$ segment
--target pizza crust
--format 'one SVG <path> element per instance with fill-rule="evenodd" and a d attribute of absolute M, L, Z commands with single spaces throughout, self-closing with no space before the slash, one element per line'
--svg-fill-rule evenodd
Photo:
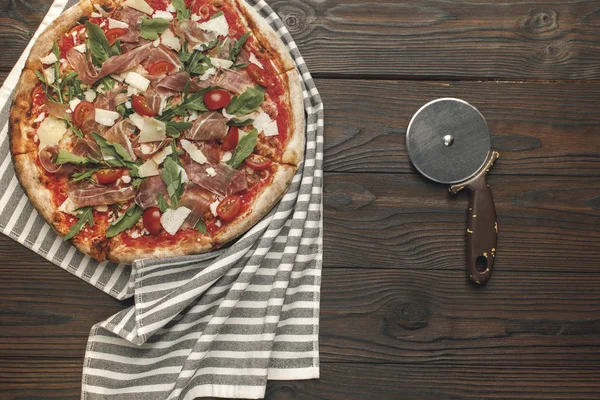
<path fill-rule="evenodd" d="M 42 182 L 42 176 L 40 175 L 38 167 L 36 163 L 37 153 L 20 154 L 13 155 L 12 159 L 16 175 L 21 185 L 31 202 L 47 222 L 54 222 L 54 213 L 57 208 L 52 198 L 52 193 Z"/>
<path fill-rule="evenodd" d="M 32 119 L 36 117 L 31 114 L 32 93 L 38 81 L 38 79 L 33 71 L 25 69 L 22 74 L 16 87 L 14 94 L 14 98 L 9 119 L 10 141 L 11 151 L 13 155 L 17 155 L 25 153 L 36 152 L 37 150 L 33 138 L 35 131 L 31 126 Z"/>
<path fill-rule="evenodd" d="M 251 6 L 243 0 L 234 0 L 243 15 L 246 19 L 248 25 L 257 39 L 263 47 L 265 47 L 270 53 L 278 55 L 280 63 L 283 69 L 281 72 L 286 72 L 295 69 L 296 66 L 287 48 L 283 42 L 266 20 Z"/>
<path fill-rule="evenodd" d="M 289 103 L 291 108 L 290 112 L 292 119 L 288 133 L 289 137 L 283 151 L 281 161 L 287 164 L 297 165 L 304 159 L 305 143 L 305 113 L 302 90 L 298 73 L 295 69 L 286 73 L 289 90 Z"/>
<path fill-rule="evenodd" d="M 119 263 L 131 264 L 135 259 L 157 258 L 170 257 L 205 253 L 211 251 L 214 247 L 213 241 L 208 235 L 197 232 L 192 235 L 186 237 L 176 244 L 166 246 L 158 248 L 127 247 L 117 236 L 108 240 L 108 249 L 107 258 L 112 261 Z"/>
<path fill-rule="evenodd" d="M 249 209 L 240 217 L 225 226 L 212 236 L 217 247 L 221 247 L 230 241 L 242 235 L 258 222 L 276 205 L 286 192 L 297 168 L 289 165 L 276 164 L 278 168 L 273 177 L 272 181 L 253 201 Z"/>

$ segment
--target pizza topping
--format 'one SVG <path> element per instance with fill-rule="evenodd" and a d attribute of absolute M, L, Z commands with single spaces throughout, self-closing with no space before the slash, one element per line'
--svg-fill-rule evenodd
<path fill-rule="evenodd" d="M 69 195 L 74 203 L 76 208 L 79 208 L 87 206 L 108 205 L 124 202 L 134 198 L 135 190 L 130 186 L 120 187 L 116 185 L 107 186 L 99 185 L 90 182 L 82 181 L 77 182 L 69 182 L 67 187 Z"/>
<path fill-rule="evenodd" d="M 217 215 L 223 220 L 227 222 L 231 221 L 238 215 L 241 210 L 241 200 L 239 196 L 235 195 L 231 195 L 226 197 L 221 201 L 216 209 Z"/>
<path fill-rule="evenodd" d="M 68 175 L 76 169 L 75 165 L 57 165 L 54 161 L 59 152 L 59 148 L 55 145 L 56 146 L 47 146 L 41 149 L 38 154 L 40 162 L 42 166 L 47 172 L 58 175 Z"/>
<path fill-rule="evenodd" d="M 173 16 L 171 12 L 166 11 L 162 10 L 156 10 L 153 15 L 153 18 L 158 18 L 165 19 L 169 21 L 173 20 Z"/>
<path fill-rule="evenodd" d="M 117 124 L 115 125 L 103 134 L 104 138 L 113 145 L 120 145 L 122 149 L 127 153 L 122 155 L 128 156 L 127 160 L 135 161 L 136 157 L 132 147 L 131 142 L 129 138 L 135 130 L 134 125 L 128 120 L 122 120 Z"/>
<path fill-rule="evenodd" d="M 82 44 L 72 47 L 79 52 L 81 53 L 85 53 L 87 50 L 85 44 Z"/>
<path fill-rule="evenodd" d="M 214 111 L 213 112 L 203 113 L 193 123 L 193 125 L 190 130 L 184 133 L 185 138 L 198 141 L 202 140 L 221 139 L 227 134 L 228 128 L 226 124 L 226 118 L 219 113 Z"/>
<path fill-rule="evenodd" d="M 207 163 L 202 165 L 193 162 L 186 164 L 186 170 L 189 175 L 191 181 L 205 189 L 219 196 L 224 197 L 228 195 L 237 193 L 246 189 L 245 180 L 245 172 L 234 169 L 223 163 L 215 164 L 211 164 Z M 213 178 L 206 172 L 210 167 L 217 173 Z"/>
<path fill-rule="evenodd" d="M 152 159 L 148 159 L 148 160 L 144 162 L 140 167 L 139 165 L 137 172 L 139 176 L 139 177 L 144 178 L 154 176 L 158 176 L 160 172 L 158 168 L 158 164 Z"/>
<path fill-rule="evenodd" d="M 160 37 L 158 35 L 166 31 L 170 24 L 169 20 L 162 18 L 155 18 L 149 19 L 144 17 L 141 22 L 141 31 L 140 36 L 145 39 L 154 40 L 158 39 Z"/>
<path fill-rule="evenodd" d="M 40 144 L 40 148 L 47 146 L 51 146 L 56 145 L 67 131 L 67 125 L 65 121 L 50 115 L 42 122 L 38 128 L 37 133 L 39 140 Z"/>
<path fill-rule="evenodd" d="M 162 34 L 160 38 L 161 39 L 161 43 L 165 46 L 176 51 L 180 50 L 181 46 L 179 40 L 173 33 L 170 29 L 166 29 Z"/>
<path fill-rule="evenodd" d="M 187 140 L 181 140 L 180 143 L 182 147 L 189 155 L 192 160 L 199 164 L 205 164 L 208 160 L 201 150 L 197 148 L 195 144 Z"/>
<path fill-rule="evenodd" d="M 45 98 L 44 103 L 47 109 L 48 113 L 52 116 L 64 119 L 65 115 L 70 107 L 70 104 L 58 103 L 47 98 Z"/>
<path fill-rule="evenodd" d="M 163 227 L 170 235 L 175 235 L 186 219 L 190 215 L 191 211 L 188 207 L 183 206 L 176 209 L 169 209 L 165 211 L 160 220 Z"/>
<path fill-rule="evenodd" d="M 150 83 L 150 80 L 149 80 L 138 73 L 133 71 L 128 73 L 125 79 L 125 82 L 131 86 L 141 91 L 145 91 L 147 90 Z"/>
<path fill-rule="evenodd" d="M 219 36 L 228 36 L 229 30 L 229 26 L 225 17 L 222 13 L 218 16 L 213 16 L 209 21 L 199 24 L 199 28 L 207 32 L 212 32 Z"/>
<path fill-rule="evenodd" d="M 268 158 L 256 154 L 252 154 L 245 160 L 245 164 L 252 169 L 257 171 L 266 169 L 270 167 L 272 163 L 272 161 Z"/>
<path fill-rule="evenodd" d="M 144 123 L 138 138 L 139 142 L 142 143 L 160 141 L 164 140 L 166 137 L 166 124 L 163 122 L 153 118 L 144 118 Z"/>
<path fill-rule="evenodd" d="M 263 76 L 262 68 L 255 64 L 249 64 L 245 69 L 249 77 L 256 83 L 264 87 L 268 86 L 267 85 L 265 78 Z"/>
<path fill-rule="evenodd" d="M 149 66 L 148 73 L 151 75 L 156 76 L 160 76 L 168 74 L 172 72 L 172 71 L 177 67 L 170 62 L 165 60 L 161 60 L 163 61 L 158 61 L 153 64 Z"/>
<path fill-rule="evenodd" d="M 127 0 L 123 2 L 123 5 L 127 6 L 140 11 L 146 14 L 151 15 L 154 13 L 154 10 L 146 1 L 142 0 Z"/>
<path fill-rule="evenodd" d="M 185 20 L 180 20 L 175 26 L 175 32 L 178 36 L 182 37 L 183 36 L 191 47 L 194 47 L 198 45 L 202 46 L 216 40 L 218 36 L 214 33 L 205 31 L 201 28 L 199 23 L 195 21 Z M 200 47 L 199 50 L 203 49 L 203 47 Z"/>
<path fill-rule="evenodd" d="M 145 96 L 139 95 L 134 95 L 132 98 L 132 104 L 133 108 L 137 114 L 136 115 L 149 117 L 153 117 L 157 115 L 157 112 L 153 111 L 155 110 L 149 106 Z M 136 123 L 140 129 L 143 129 L 143 121 L 140 126 Z M 160 102 L 159 105 L 160 107 Z"/>
<path fill-rule="evenodd" d="M 96 108 L 94 118 L 96 122 L 102 125 L 107 126 L 113 126 L 118 118 L 121 116 L 118 112 L 107 110 Z"/>
<path fill-rule="evenodd" d="M 227 107 L 227 106 L 231 100 L 231 95 L 226 90 L 218 89 L 214 89 L 206 92 L 203 97 L 204 102 L 206 106 L 209 110 L 216 110 Z"/>
<path fill-rule="evenodd" d="M 143 210 L 138 207 L 134 202 L 121 216 L 114 221 L 108 229 L 106 233 L 106 237 L 110 238 L 115 236 L 120 233 L 134 226 L 139 220 L 143 214 Z"/>
<path fill-rule="evenodd" d="M 69 232 L 65 235 L 64 239 L 67 240 L 71 239 L 76 234 L 82 229 L 85 224 L 87 224 L 91 227 L 93 227 L 94 223 L 92 211 L 93 211 L 92 207 L 87 207 L 82 209 L 80 213 L 77 215 L 78 221 L 70 228 Z"/>
<path fill-rule="evenodd" d="M 113 168 L 109 169 L 103 169 L 96 172 L 96 178 L 99 183 L 105 185 L 111 184 L 115 182 L 122 177 L 123 173 L 123 169 L 116 169 Z"/>
<path fill-rule="evenodd" d="M 255 128 L 252 131 L 242 137 L 239 141 L 231 158 L 226 164 L 233 168 L 238 168 L 247 157 L 252 153 L 257 142 L 258 133 Z"/>
<path fill-rule="evenodd" d="M 234 97 L 226 108 L 227 113 L 241 116 L 249 114 L 258 109 L 264 101 L 265 89 L 264 87 L 257 85 L 252 87 L 248 87 L 242 94 L 237 97 Z"/>
<path fill-rule="evenodd" d="M 42 63 L 43 64 L 50 65 L 48 64 L 53 64 L 58 61 L 58 59 L 56 55 L 52 52 L 50 53 L 44 57 L 40 58 L 40 60 Z"/>
<path fill-rule="evenodd" d="M 263 65 L 256 57 L 253 53 L 250 53 L 249 60 L 249 62 L 256 65 L 260 68 L 264 70 L 264 66 Z"/>
<path fill-rule="evenodd" d="M 164 96 L 172 96 L 182 92 L 185 88 L 189 81 L 189 92 L 193 93 L 197 92 L 199 88 L 197 86 L 194 81 L 190 81 L 190 75 L 184 71 L 180 71 L 167 76 L 166 76 L 159 81 L 156 86 L 156 90 L 159 95 Z"/>
<path fill-rule="evenodd" d="M 125 22 L 119 20 L 108 18 L 108 26 L 110 31 L 110 29 L 119 28 L 127 29 L 129 28 L 129 24 Z"/>
<path fill-rule="evenodd" d="M 246 75 L 238 71 L 225 69 L 214 84 L 217 85 L 227 90 L 237 94 L 242 94 L 253 88 L 255 82 Z M 256 89 L 251 92 L 253 98 L 256 97 L 256 99 L 260 98 L 260 94 Z M 240 113 L 228 111 L 229 113 L 243 115 Z M 263 88 L 262 98 L 264 99 L 264 90 Z M 258 103 L 254 109 L 256 109 L 260 103 Z"/>
<path fill-rule="evenodd" d="M 258 131 L 260 134 L 261 132 L 266 136 L 275 136 L 279 135 L 278 127 L 277 122 L 272 120 L 269 115 L 262 111 L 254 118 L 253 125 Z"/>
<path fill-rule="evenodd" d="M 154 176 L 143 180 L 143 181 L 139 186 L 136 192 L 135 197 L 135 202 L 143 209 L 147 209 L 158 205 L 158 197 L 159 195 L 164 198 L 163 195 L 167 196 L 167 188 L 165 184 L 160 176 Z"/>
<path fill-rule="evenodd" d="M 112 46 L 118 39 L 126 34 L 127 34 L 128 30 L 124 28 L 113 28 L 106 31 L 105 34 L 109 44 L 110 45 Z"/>
<path fill-rule="evenodd" d="M 163 149 L 155 153 L 152 158 L 157 165 L 161 165 L 163 163 L 167 156 L 172 155 L 173 151 L 171 146 L 165 146 Z"/>
<path fill-rule="evenodd" d="M 228 152 L 235 149 L 238 143 L 239 139 L 239 129 L 234 126 L 230 127 L 226 136 L 222 140 L 221 148 L 225 151 Z M 232 155 L 230 152 L 228 159 L 223 161 L 230 160 Z"/>
<path fill-rule="evenodd" d="M 151 234 L 156 234 L 160 233 L 161 227 L 161 214 L 160 210 L 156 207 L 152 207 L 145 210 L 143 214 L 143 224 L 145 229 Z"/>

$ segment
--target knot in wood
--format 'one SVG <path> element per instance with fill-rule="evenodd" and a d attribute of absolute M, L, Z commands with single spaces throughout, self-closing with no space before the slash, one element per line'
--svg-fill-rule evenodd
<path fill-rule="evenodd" d="M 525 20 L 524 25 L 524 29 L 528 32 L 534 34 L 540 34 L 558 29 L 559 25 L 558 20 L 558 16 L 557 12 L 551 9 L 533 9 L 529 11 L 529 12 Z"/>
<path fill-rule="evenodd" d="M 296 38 L 303 37 L 310 33 L 311 24 L 315 19 L 315 11 L 308 5 L 302 2 L 295 0 L 290 1 L 273 3 L 273 8 L 281 18 L 289 32 Z"/>
<path fill-rule="evenodd" d="M 362 186 L 354 183 L 335 183 L 326 186 L 324 189 L 324 202 L 326 206 L 339 210 L 355 210 L 373 203 L 376 198 L 372 193 Z"/>
<path fill-rule="evenodd" d="M 423 307 L 414 303 L 397 303 L 389 309 L 388 318 L 388 323 L 392 318 L 396 325 L 408 330 L 414 330 L 421 329 L 427 326 L 428 311 Z"/>

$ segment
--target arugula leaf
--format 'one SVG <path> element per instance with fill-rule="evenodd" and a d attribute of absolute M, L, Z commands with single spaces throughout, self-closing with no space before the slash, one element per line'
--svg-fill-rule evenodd
<path fill-rule="evenodd" d="M 102 168 L 91 168 L 80 172 L 75 172 L 71 177 L 70 182 L 75 182 L 85 180 L 91 180 L 91 176 L 96 172 L 100 170 Z"/>
<path fill-rule="evenodd" d="M 162 115 L 158 119 L 162 121 L 167 121 L 176 115 L 184 116 L 187 110 L 193 110 L 201 112 L 205 112 L 209 110 L 205 105 L 203 99 L 204 94 L 208 91 L 212 89 L 212 87 L 207 87 L 187 97 L 182 98 L 182 102 L 180 104 L 165 110 L 164 110 Z"/>
<path fill-rule="evenodd" d="M 236 147 L 233 155 L 231 159 L 225 163 L 236 170 L 252 152 L 257 143 L 258 131 L 254 129 L 240 139 Z"/>
<path fill-rule="evenodd" d="M 256 110 L 262 104 L 264 100 L 265 88 L 259 85 L 249 88 L 238 97 L 234 97 L 230 102 L 226 108 L 227 113 L 238 115 L 246 115 Z"/>
<path fill-rule="evenodd" d="M 170 25 L 170 21 L 164 18 L 156 18 L 148 19 L 147 17 L 143 17 L 141 24 L 141 37 L 146 39 L 153 40 L 158 39 L 158 35 L 163 33 Z"/>
<path fill-rule="evenodd" d="M 116 107 L 116 111 L 120 113 L 125 118 L 129 117 L 129 116 L 135 112 L 135 111 L 132 107 L 128 108 L 124 105 L 126 104 L 121 104 L 117 106 Z"/>
<path fill-rule="evenodd" d="M 82 131 L 76 126 L 74 124 L 71 120 L 67 119 L 65 121 L 67 124 L 68 128 L 72 130 L 78 137 L 82 138 L 84 135 Z"/>
<path fill-rule="evenodd" d="M 135 225 L 139 220 L 143 214 L 144 211 L 134 202 L 117 220 L 115 220 L 107 230 L 106 235 L 107 238 L 111 238 Z"/>
<path fill-rule="evenodd" d="M 131 186 L 134 188 L 138 188 L 145 179 L 146 178 L 134 178 L 131 183 Z"/>
<path fill-rule="evenodd" d="M 91 228 L 94 224 L 94 222 L 92 213 L 93 207 L 90 206 L 79 209 L 79 211 L 83 211 L 77 215 L 78 220 L 70 229 L 66 236 L 65 234 L 64 240 L 68 240 L 74 237 L 83 227 L 87 222 Z"/>
<path fill-rule="evenodd" d="M 210 17 L 210 20 L 217 18 L 224 15 L 224 12 L 222 11 L 220 11 L 214 14 Z"/>
<path fill-rule="evenodd" d="M 182 182 L 182 173 L 176 161 L 175 162 L 171 156 L 165 159 L 161 173 L 162 180 L 167 185 L 167 193 L 170 199 L 171 204 L 171 208 L 176 209 L 180 198 L 184 190 L 184 185 Z"/>
<path fill-rule="evenodd" d="M 98 81 L 97 86 L 98 86 L 102 85 L 102 89 L 105 93 L 113 89 L 116 83 L 115 79 L 109 76 L 105 76 Z"/>
<path fill-rule="evenodd" d="M 170 208 L 163 195 L 164 194 L 158 193 L 157 197 L 158 207 L 163 214 L 165 212 Z"/>
<path fill-rule="evenodd" d="M 54 161 L 57 165 L 61 165 L 69 163 L 73 164 L 82 165 L 92 163 L 99 163 L 99 160 L 94 159 L 90 157 L 80 156 L 74 154 L 70 152 L 60 148 L 59 152 L 55 158 Z"/>
<path fill-rule="evenodd" d="M 181 21 L 182 20 L 189 19 L 190 17 L 190 11 L 186 8 L 185 1 L 183 0 L 172 0 L 172 4 L 176 10 L 177 14 L 177 19 Z"/>
<path fill-rule="evenodd" d="M 87 42 L 91 53 L 92 53 L 92 62 L 100 67 L 107 59 L 117 54 L 110 45 L 102 28 L 88 21 L 85 22 L 89 39 Z"/>
<path fill-rule="evenodd" d="M 91 132 L 91 136 L 100 148 L 105 162 L 110 166 L 115 167 L 125 167 L 130 169 L 130 175 L 137 178 L 137 165 L 133 161 L 127 150 L 121 144 L 108 142 L 104 137 L 95 132 Z"/>
<path fill-rule="evenodd" d="M 235 42 L 233 46 L 230 47 L 229 60 L 235 62 L 237 56 L 242 49 L 243 46 L 247 40 L 251 32 L 247 32 L 241 36 L 240 39 Z"/>
<path fill-rule="evenodd" d="M 181 122 L 171 121 L 166 123 L 166 133 L 170 136 L 174 138 L 176 138 L 180 137 L 182 129 L 183 130 L 185 130 L 191 128 L 193 124 L 189 122 Z"/>
<path fill-rule="evenodd" d="M 112 44 L 111 48 L 113 51 L 113 55 L 118 55 L 122 54 L 121 43 L 120 39 L 117 39 L 113 45 Z"/>
<path fill-rule="evenodd" d="M 196 225 L 195 227 L 200 233 L 205 234 L 207 233 L 207 229 L 203 219 L 200 219 Z"/>
<path fill-rule="evenodd" d="M 248 119 L 241 121 L 237 121 L 234 119 L 232 119 L 227 122 L 228 127 L 229 126 L 243 127 L 246 126 L 253 124 L 254 120 L 255 119 Z"/>
<path fill-rule="evenodd" d="M 231 66 L 230 69 L 241 69 L 245 68 L 249 65 L 251 64 L 249 63 L 241 63 L 243 64 L 239 64 Z"/>

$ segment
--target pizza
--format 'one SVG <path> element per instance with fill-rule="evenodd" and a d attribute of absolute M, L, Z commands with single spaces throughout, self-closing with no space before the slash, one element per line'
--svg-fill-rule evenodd
<path fill-rule="evenodd" d="M 58 233 L 84 253 L 96 259 L 127 263 L 137 259 L 203 253 L 223 246 L 251 228 L 282 198 L 303 158 L 305 122 L 302 93 L 295 65 L 281 40 L 256 11 L 241 0 L 83 0 L 57 18 L 34 44 L 16 89 L 10 116 L 11 152 L 16 174 L 31 202 Z"/>

